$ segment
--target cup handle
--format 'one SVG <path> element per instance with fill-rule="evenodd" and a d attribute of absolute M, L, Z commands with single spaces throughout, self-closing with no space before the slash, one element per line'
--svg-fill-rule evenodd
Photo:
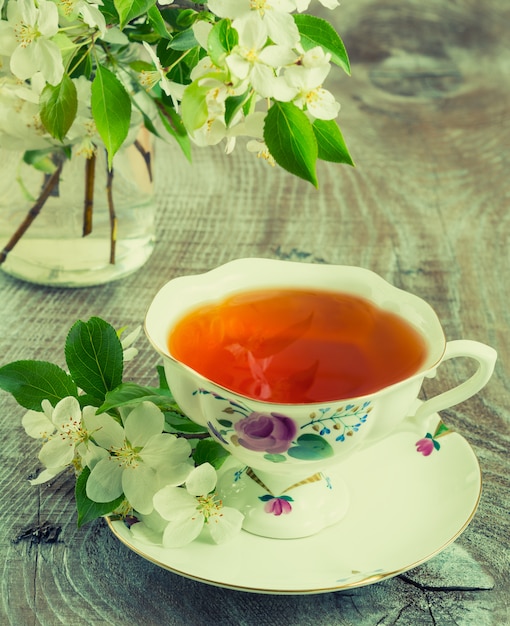
<path fill-rule="evenodd" d="M 475 359 L 478 363 L 478 367 L 475 373 L 467 380 L 457 386 L 434 397 L 422 403 L 413 417 L 413 421 L 419 423 L 432 414 L 463 402 L 477 393 L 487 384 L 493 372 L 497 357 L 497 352 L 491 347 L 479 342 L 470 340 L 455 340 L 447 343 L 444 355 L 441 361 L 440 365 L 445 361 L 457 357 L 467 357 Z"/>

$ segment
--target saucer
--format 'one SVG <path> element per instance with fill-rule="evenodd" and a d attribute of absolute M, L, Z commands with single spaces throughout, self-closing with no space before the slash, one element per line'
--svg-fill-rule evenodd
<path fill-rule="evenodd" d="M 481 492 L 481 472 L 476 456 L 467 441 L 457 433 L 436 427 L 440 421 L 438 414 L 431 417 L 429 433 L 402 429 L 381 442 L 347 460 L 337 469 L 352 495 L 348 513 L 341 521 L 317 534 L 305 538 L 281 540 L 264 538 L 243 531 L 229 543 L 217 545 L 202 536 L 184 548 L 168 549 L 134 536 L 123 522 L 107 520 L 109 527 L 115 536 L 137 554 L 159 566 L 178 574 L 204 583 L 237 590 L 271 594 L 306 594 L 330 592 L 367 585 L 398 575 L 432 558 L 454 541 L 467 527 L 477 508 Z"/>

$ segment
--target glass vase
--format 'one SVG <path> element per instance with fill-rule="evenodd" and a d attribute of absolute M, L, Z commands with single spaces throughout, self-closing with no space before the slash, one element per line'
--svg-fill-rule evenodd
<path fill-rule="evenodd" d="M 153 170 L 153 136 L 143 129 L 134 143 L 119 150 L 114 157 L 112 167 L 108 168 L 106 150 L 99 148 L 91 159 L 76 154 L 68 159 L 61 150 L 46 155 L 45 163 L 50 167 L 43 171 L 23 161 L 24 152 L 16 153 L 10 150 L 0 150 L 4 173 L 0 182 L 0 269 L 14 277 L 37 284 L 67 287 L 75 287 L 97 285 L 121 278 L 140 268 L 150 256 L 154 245 L 154 217 L 155 209 L 152 174 Z"/>

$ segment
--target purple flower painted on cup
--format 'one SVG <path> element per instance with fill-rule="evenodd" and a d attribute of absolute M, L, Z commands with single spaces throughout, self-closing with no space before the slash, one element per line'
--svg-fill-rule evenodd
<path fill-rule="evenodd" d="M 289 448 L 297 432 L 297 427 L 292 419 L 284 415 L 277 413 L 268 413 L 252 412 L 249 416 L 233 424 L 238 436 L 238 443 L 249 450 L 276 454 L 286 452 Z"/>

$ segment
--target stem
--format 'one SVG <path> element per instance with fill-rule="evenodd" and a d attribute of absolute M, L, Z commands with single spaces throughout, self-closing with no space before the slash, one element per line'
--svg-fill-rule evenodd
<path fill-rule="evenodd" d="M 40 195 L 33 206 L 29 210 L 25 218 L 6 245 L 0 254 L 0 265 L 5 261 L 8 255 L 28 229 L 40 212 L 49 197 L 58 184 L 63 166 L 63 160 L 59 159 L 56 169 L 48 179 L 42 190 Z"/>
<path fill-rule="evenodd" d="M 85 188 L 84 205 L 83 228 L 83 238 L 92 232 L 93 213 L 94 193 L 95 170 L 96 160 L 95 152 L 91 157 L 87 158 L 85 166 Z"/>
<path fill-rule="evenodd" d="M 138 139 L 134 141 L 134 145 L 139 152 L 145 162 L 147 169 L 149 177 L 150 182 L 152 182 L 153 178 L 151 158 L 151 152 L 146 150 L 139 141 Z"/>
<path fill-rule="evenodd" d="M 115 211 L 113 196 L 113 182 L 114 172 L 113 167 L 111 169 L 107 168 L 107 180 L 106 191 L 109 211 L 110 223 L 110 264 L 115 264 L 117 233 L 117 217 Z"/>

